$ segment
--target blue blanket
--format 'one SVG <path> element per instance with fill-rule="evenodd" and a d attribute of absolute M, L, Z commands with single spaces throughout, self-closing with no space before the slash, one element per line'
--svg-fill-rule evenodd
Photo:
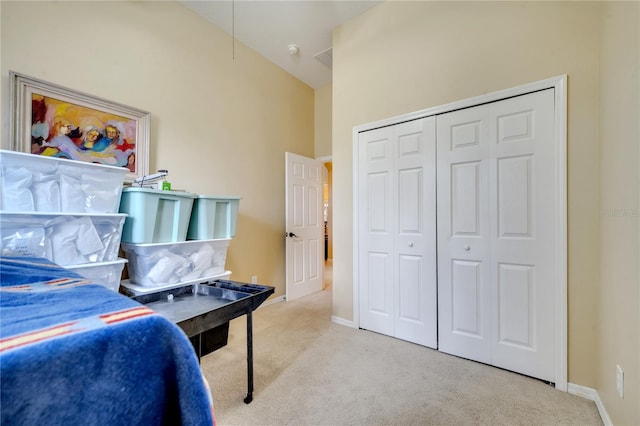
<path fill-rule="evenodd" d="M 80 424 L 103 425 L 215 425 L 212 403 L 194 351 L 187 337 L 177 326 L 143 305 L 87 280 L 44 259 L 23 257 L 2 257 L 0 261 L 0 414 L 2 425 L 71 425 Z"/>

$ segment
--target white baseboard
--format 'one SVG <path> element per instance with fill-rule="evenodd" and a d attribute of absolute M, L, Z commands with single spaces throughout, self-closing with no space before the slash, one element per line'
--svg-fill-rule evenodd
<path fill-rule="evenodd" d="M 345 326 L 352 328 L 357 328 L 354 322 L 349 320 L 346 320 L 342 318 L 336 316 L 332 316 L 331 319 L 331 321 L 337 324 Z"/>
<path fill-rule="evenodd" d="M 258 309 L 262 307 L 270 305 L 276 303 L 285 301 L 285 296 L 283 295 L 281 296 L 279 296 L 272 299 L 266 300 L 268 301 L 263 302 L 263 304 L 258 307 Z"/>
<path fill-rule="evenodd" d="M 605 426 L 614 426 L 600 398 L 598 393 L 595 389 L 570 383 L 568 385 L 568 393 L 576 395 L 590 400 L 595 402 L 599 413 L 604 425 Z"/>

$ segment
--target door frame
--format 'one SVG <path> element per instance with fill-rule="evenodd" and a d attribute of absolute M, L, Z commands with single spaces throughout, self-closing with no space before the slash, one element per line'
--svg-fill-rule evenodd
<path fill-rule="evenodd" d="M 555 275 L 555 310 L 556 314 L 555 335 L 555 388 L 566 393 L 568 389 L 567 366 L 567 314 L 568 310 L 567 289 L 568 256 L 567 249 L 567 127 L 567 74 L 558 76 L 446 104 L 353 127 L 352 135 L 353 171 L 353 223 L 356 224 L 358 219 L 358 183 L 359 133 L 404 122 L 475 106 L 550 88 L 554 88 L 555 114 L 555 176 L 556 186 L 554 190 L 556 210 L 555 215 L 555 226 L 557 231 L 554 240 L 557 251 L 557 259 Z M 354 326 L 358 329 L 360 325 L 359 310 L 359 266 L 358 262 L 359 244 L 358 226 L 353 226 L 353 310 Z"/>
<path fill-rule="evenodd" d="M 328 218 L 327 222 L 328 240 L 328 246 L 332 248 L 333 244 L 333 238 L 332 234 L 333 230 L 333 198 L 332 191 L 333 193 L 332 183 L 328 182 L 329 197 L 328 204 Z M 324 156 L 315 158 L 323 163 L 324 169 L 328 172 L 327 168 L 326 163 L 331 163 L 333 168 L 333 155 Z"/>

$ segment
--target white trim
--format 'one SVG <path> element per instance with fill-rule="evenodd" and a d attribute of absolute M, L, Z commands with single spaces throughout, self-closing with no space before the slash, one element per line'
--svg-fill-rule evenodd
<path fill-rule="evenodd" d="M 348 327 L 353 328 L 357 328 L 354 322 L 352 321 L 347 320 L 340 317 L 334 316 L 332 314 L 331 321 L 331 322 Z"/>
<path fill-rule="evenodd" d="M 325 156 L 316 158 L 315 159 L 320 161 L 324 163 L 331 162 L 332 162 L 332 157 L 330 154 L 329 156 Z"/>
<path fill-rule="evenodd" d="M 273 304 L 281 302 L 283 302 L 286 300 L 284 295 L 283 295 L 270 299 L 264 302 L 258 308 L 258 309 Z"/>
<path fill-rule="evenodd" d="M 567 76 L 566 74 L 531 83 L 474 97 L 405 114 L 353 127 L 354 134 L 382 127 L 398 124 L 404 122 L 422 118 L 432 115 L 445 113 L 482 104 L 496 101 L 536 91 L 552 88 L 558 88 L 567 85 L 560 82 L 566 82 Z"/>
<path fill-rule="evenodd" d="M 568 305 L 567 290 L 568 283 L 567 276 L 568 253 L 567 232 L 567 219 L 568 215 L 567 194 L 567 76 L 563 75 L 557 79 L 554 84 L 556 106 L 555 110 L 556 152 L 556 165 L 555 169 L 556 177 L 556 186 L 555 190 L 556 198 L 556 257 L 557 261 L 555 270 L 556 274 L 556 355 L 555 361 L 556 369 L 556 389 L 566 392 L 568 379 L 567 324 L 567 309 Z"/>
<path fill-rule="evenodd" d="M 353 208 L 352 210 L 353 214 L 352 220 L 353 228 L 353 251 L 352 255 L 353 275 L 353 324 L 354 328 L 359 328 L 360 323 L 359 312 L 359 249 L 358 219 L 359 211 L 358 206 L 359 192 L 358 188 L 359 164 L 359 155 L 358 144 L 359 132 L 365 130 L 358 130 L 361 126 L 353 127 L 352 138 L 353 147 L 352 170 L 353 194 L 352 198 Z"/>
<path fill-rule="evenodd" d="M 556 319 L 555 388 L 561 391 L 567 391 L 567 284 L 567 177 L 567 74 L 531 83 L 454 102 L 374 122 L 353 127 L 352 137 L 353 149 L 352 155 L 353 173 L 353 257 L 353 307 L 354 327 L 359 328 L 359 275 L 358 266 L 359 240 L 357 222 L 358 224 L 358 139 L 359 133 L 404 122 L 496 101 L 537 91 L 551 88 L 555 90 L 555 110 L 556 166 L 555 173 L 556 215 L 555 219 L 556 231 L 555 243 L 556 247 Z"/>
<path fill-rule="evenodd" d="M 603 422 L 604 426 L 613 426 L 613 423 L 607 412 L 601 399 L 600 398 L 598 393 L 596 392 L 594 401 L 596 404 L 598 411 Z"/>
<path fill-rule="evenodd" d="M 568 383 L 568 393 L 579 396 L 584 398 L 595 402 L 597 408 L 602 421 L 603 421 L 604 426 L 613 426 L 612 422 L 601 399 L 600 398 L 598 393 L 595 389 L 571 383 Z"/>
<path fill-rule="evenodd" d="M 568 383 L 568 393 L 593 401 L 594 401 L 597 395 L 597 391 L 595 389 L 579 385 L 572 383 Z"/>

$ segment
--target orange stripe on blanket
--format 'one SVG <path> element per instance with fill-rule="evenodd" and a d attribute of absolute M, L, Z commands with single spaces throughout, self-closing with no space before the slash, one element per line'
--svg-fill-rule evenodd
<path fill-rule="evenodd" d="M 61 279 L 51 280 L 46 282 L 43 284 L 50 285 L 54 285 L 59 283 L 63 283 L 72 279 L 69 278 L 59 278 Z"/>
<path fill-rule="evenodd" d="M 14 291 L 26 291 L 31 289 L 31 285 L 27 284 L 24 285 L 12 286 L 7 290 Z"/>
<path fill-rule="evenodd" d="M 73 325 L 77 324 L 77 320 L 73 322 L 26 334 L 12 337 L 0 340 L 0 352 L 22 346 L 28 345 L 36 342 L 78 331 L 71 329 Z"/>
<path fill-rule="evenodd" d="M 135 308 L 117 312 L 113 313 L 100 315 L 100 319 L 104 322 L 108 324 L 114 323 L 127 320 L 138 317 L 154 314 L 156 312 L 146 307 L 142 306 Z"/>
<path fill-rule="evenodd" d="M 83 278 L 64 278 L 50 281 L 25 284 L 12 286 L 6 286 L 0 287 L 0 291 L 14 292 L 47 291 L 68 288 L 92 283 L 90 280 Z"/>
<path fill-rule="evenodd" d="M 42 283 L 47 286 L 65 287 L 78 285 L 87 284 L 91 283 L 91 281 L 87 279 L 83 278 L 63 278 L 46 282 Z"/>
<path fill-rule="evenodd" d="M 107 326 L 111 324 L 149 315 L 154 314 L 154 311 L 144 306 L 134 308 L 130 308 L 125 310 L 84 318 L 71 322 L 28 333 L 10 337 L 4 339 L 0 339 L 0 354 L 4 351 L 28 345 L 49 339 L 80 332 L 95 328 L 95 324 L 91 324 L 91 318 L 95 319 L 98 318 Z"/>

